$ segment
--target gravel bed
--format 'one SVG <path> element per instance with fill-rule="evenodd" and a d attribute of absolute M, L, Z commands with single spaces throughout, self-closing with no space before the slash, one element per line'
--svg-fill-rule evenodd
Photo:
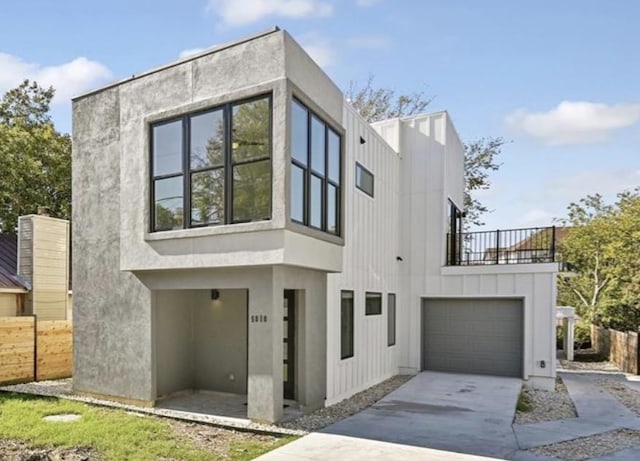
<path fill-rule="evenodd" d="M 640 392 L 630 389 L 621 382 L 611 379 L 602 378 L 597 380 L 597 384 L 609 392 L 631 411 L 640 416 Z"/>
<path fill-rule="evenodd" d="M 559 360 L 558 370 L 580 370 L 593 371 L 612 372 L 616 372 L 621 373 L 614 363 L 608 361 L 592 362 L 585 362 L 575 361 Z"/>
<path fill-rule="evenodd" d="M 1 391 L 13 392 L 55 397 L 68 396 L 73 395 L 72 388 L 72 381 L 71 377 L 66 379 L 52 380 L 10 385 L 0 387 Z"/>
<path fill-rule="evenodd" d="M 587 437 L 578 438 L 573 440 L 535 448 L 527 450 L 536 454 L 555 457 L 565 461 L 582 461 L 612 453 L 635 446 L 640 444 L 640 431 L 627 429 L 619 429 Z"/>
<path fill-rule="evenodd" d="M 308 432 L 320 429 L 343 419 L 365 409 L 373 404 L 414 377 L 410 375 L 396 375 L 366 390 L 356 394 L 351 397 L 331 406 L 320 409 L 314 412 L 300 417 L 294 420 L 281 423 L 280 426 L 285 428 L 306 431 Z"/>
<path fill-rule="evenodd" d="M 523 424 L 538 423 L 548 421 L 553 421 L 578 417 L 575 408 L 575 407 L 561 378 L 556 378 L 555 391 L 549 391 L 531 388 L 523 386 L 522 394 L 531 407 L 531 411 L 517 411 L 514 420 L 514 424 Z"/>
<path fill-rule="evenodd" d="M 0 459 L 6 461 L 97 461 L 102 459 L 95 450 L 88 447 L 60 448 L 48 447 L 32 447 L 25 443 L 13 440 L 0 440 Z"/>

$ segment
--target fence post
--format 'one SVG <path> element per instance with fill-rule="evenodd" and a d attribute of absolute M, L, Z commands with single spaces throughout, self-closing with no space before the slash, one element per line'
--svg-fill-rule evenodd
<path fill-rule="evenodd" d="M 635 343 L 635 356 L 636 370 L 636 374 L 640 375 L 640 326 L 639 326 L 636 331 L 637 333 Z"/>
<path fill-rule="evenodd" d="M 556 225 L 552 226 L 552 230 L 551 247 L 550 246 L 551 252 L 551 261 L 549 262 L 555 262 L 556 239 Z"/>
<path fill-rule="evenodd" d="M 37 352 L 38 346 L 37 321 L 37 315 L 33 314 L 34 336 L 33 359 L 34 360 L 33 381 L 37 381 L 37 361 L 38 356 Z"/>
<path fill-rule="evenodd" d="M 499 264 L 500 250 L 500 231 L 498 228 L 496 231 L 496 264 Z"/>

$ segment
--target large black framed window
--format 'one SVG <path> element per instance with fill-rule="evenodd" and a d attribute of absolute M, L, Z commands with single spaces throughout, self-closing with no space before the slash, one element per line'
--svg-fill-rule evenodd
<path fill-rule="evenodd" d="M 447 264 L 455 265 L 460 264 L 462 257 L 462 248 L 464 227 L 463 226 L 463 218 L 464 214 L 450 198 L 448 201 L 448 220 L 447 249 Z"/>
<path fill-rule="evenodd" d="M 218 107 L 187 114 L 151 125 L 151 231 L 159 231 L 266 220 L 271 219 L 272 151 L 272 104 L 271 95 L 262 95 L 248 99 L 229 103 Z"/>
<path fill-rule="evenodd" d="M 295 222 L 336 235 L 340 235 L 340 212 L 342 169 L 341 136 L 323 120 L 295 98 L 291 105 L 291 158 L 290 201 L 290 218 Z"/>
<path fill-rule="evenodd" d="M 354 291 L 341 291 L 341 306 L 340 329 L 340 343 L 341 359 L 349 358 L 354 356 Z"/>

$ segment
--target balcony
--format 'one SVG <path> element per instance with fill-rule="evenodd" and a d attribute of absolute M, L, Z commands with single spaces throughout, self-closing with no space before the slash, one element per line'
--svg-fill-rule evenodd
<path fill-rule="evenodd" d="M 451 233 L 447 234 L 446 266 L 466 266 L 512 264 L 551 263 L 556 262 L 556 249 L 558 240 L 564 233 L 565 228 L 558 228 L 554 226 L 517 229 L 471 232 Z"/>

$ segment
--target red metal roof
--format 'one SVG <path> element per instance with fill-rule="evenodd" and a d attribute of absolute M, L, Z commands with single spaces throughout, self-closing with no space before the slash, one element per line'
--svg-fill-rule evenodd
<path fill-rule="evenodd" d="M 28 289 L 24 284 L 20 282 L 16 275 L 17 273 L 17 236 L 12 234 L 0 234 L 0 289 Z"/>

